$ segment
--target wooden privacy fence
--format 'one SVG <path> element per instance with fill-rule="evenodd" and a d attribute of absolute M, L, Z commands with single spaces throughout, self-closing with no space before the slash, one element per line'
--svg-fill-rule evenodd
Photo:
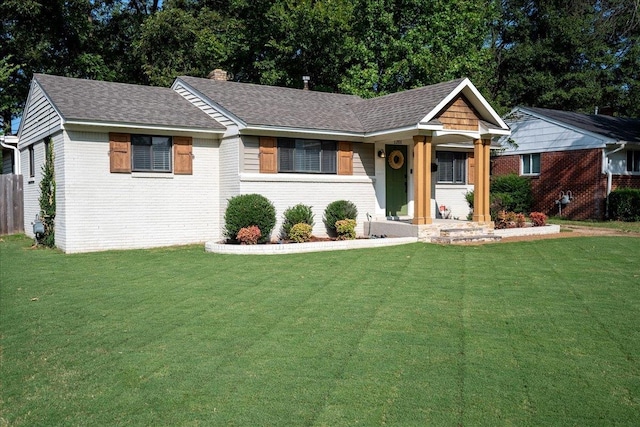
<path fill-rule="evenodd" d="M 23 192 L 23 179 L 22 175 L 8 174 L 0 175 L 0 235 L 24 233 L 24 215 Z"/>

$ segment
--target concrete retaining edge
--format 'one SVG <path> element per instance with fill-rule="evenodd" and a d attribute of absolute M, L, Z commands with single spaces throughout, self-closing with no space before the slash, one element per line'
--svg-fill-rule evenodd
<path fill-rule="evenodd" d="M 520 228 L 500 229 L 495 229 L 494 232 L 495 235 L 500 236 L 504 238 L 510 237 L 529 236 L 537 235 L 556 234 L 560 232 L 560 225 L 547 225 L 540 227 L 524 227 Z"/>
<path fill-rule="evenodd" d="M 291 244 L 244 245 L 233 245 L 214 242 L 206 242 L 204 251 L 221 254 L 254 255 L 270 255 L 330 251 L 391 246 L 414 243 L 419 240 L 415 237 L 403 237 L 398 238 L 363 239 L 322 242 L 315 242 Z"/>

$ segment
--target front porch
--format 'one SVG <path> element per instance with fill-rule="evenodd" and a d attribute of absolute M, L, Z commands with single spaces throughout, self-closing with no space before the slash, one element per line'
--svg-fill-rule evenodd
<path fill-rule="evenodd" d="M 433 219 L 431 223 L 427 224 L 415 224 L 412 219 L 389 220 L 385 219 L 373 219 L 364 224 L 364 235 L 371 238 L 380 237 L 410 237 L 417 238 L 420 242 L 443 243 L 449 244 L 460 243 L 490 241 L 496 241 L 502 238 L 494 233 L 493 222 L 483 222 L 449 219 Z"/>

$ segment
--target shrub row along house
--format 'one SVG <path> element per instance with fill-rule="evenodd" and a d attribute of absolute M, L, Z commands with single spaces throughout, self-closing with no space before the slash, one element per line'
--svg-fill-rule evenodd
<path fill-rule="evenodd" d="M 38 212 L 38 187 L 47 144 L 53 144 L 57 201 L 55 229 L 56 246 L 68 253 L 127 248 L 143 248 L 223 239 L 225 203 L 237 194 L 260 193 L 273 202 L 279 215 L 287 208 L 301 202 L 313 207 L 317 219 L 330 202 L 341 199 L 353 201 L 358 207 L 358 233 L 369 216 L 379 219 L 406 219 L 417 225 L 430 225 L 443 205 L 455 216 L 465 219 L 470 211 L 463 195 L 475 188 L 474 222 L 489 223 L 489 149 L 493 137 L 509 135 L 509 128 L 468 79 L 460 79 L 371 99 L 345 95 L 227 81 L 226 73 L 217 69 L 212 78 L 178 77 L 169 89 L 35 74 L 18 134 L 24 180 L 25 224 L 30 224 Z M 314 235 L 327 234 L 321 221 L 316 221 Z"/>
<path fill-rule="evenodd" d="M 503 137 L 499 141 L 504 151 L 492 159 L 492 175 L 514 173 L 530 177 L 534 196 L 533 210 L 574 219 L 603 219 L 608 217 L 606 201 L 610 192 L 618 188 L 640 188 L 640 120 L 619 118 L 607 115 L 592 115 L 539 108 L 517 107 L 505 119 L 511 129 L 512 135 Z"/>

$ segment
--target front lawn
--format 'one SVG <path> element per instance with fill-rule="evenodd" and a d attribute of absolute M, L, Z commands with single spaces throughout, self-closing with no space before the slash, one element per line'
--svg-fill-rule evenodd
<path fill-rule="evenodd" d="M 604 228 L 633 233 L 640 233 L 640 222 L 607 221 L 597 221 L 593 220 L 585 221 L 569 220 L 558 217 L 552 217 L 547 221 L 551 224 L 556 224 L 565 227 L 577 226 L 580 227 L 585 227 Z"/>
<path fill-rule="evenodd" d="M 476 246 L 447 246 L 416 244 L 384 248 L 279 256 L 234 256 L 205 253 L 201 246 L 69 255 L 50 250 L 32 250 L 28 239 L 4 236 L 0 244 L 0 426 L 71 425 L 255 426 L 428 425 L 441 426 L 640 425 L 640 239 L 629 237 L 570 238 Z"/>

